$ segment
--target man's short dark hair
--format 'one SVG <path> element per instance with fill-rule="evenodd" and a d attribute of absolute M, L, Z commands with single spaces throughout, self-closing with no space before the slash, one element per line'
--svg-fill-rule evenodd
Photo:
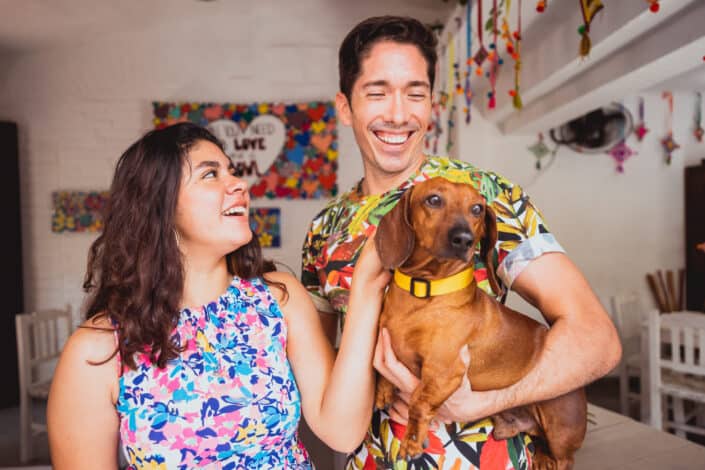
<path fill-rule="evenodd" d="M 366 58 L 374 45 L 383 41 L 389 41 L 416 46 L 426 60 L 428 77 L 431 89 L 433 89 L 437 56 L 436 48 L 437 42 L 436 36 L 430 29 L 414 18 L 393 16 L 381 16 L 368 18 L 357 25 L 350 31 L 341 44 L 339 51 L 339 70 L 340 90 L 350 102 L 352 89 L 361 72 L 362 60 Z"/>

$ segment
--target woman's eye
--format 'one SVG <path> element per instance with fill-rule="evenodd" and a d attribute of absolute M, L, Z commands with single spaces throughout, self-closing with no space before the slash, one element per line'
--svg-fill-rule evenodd
<path fill-rule="evenodd" d="M 426 198 L 426 204 L 430 206 L 431 207 L 440 207 L 442 203 L 442 200 L 440 196 L 436 195 L 430 195 L 430 196 Z"/>
<path fill-rule="evenodd" d="M 213 178 L 217 176 L 217 174 L 216 170 L 211 170 L 205 173 L 204 173 L 203 177 L 204 179 L 209 178 Z"/>
<path fill-rule="evenodd" d="M 471 213 L 476 216 L 478 216 L 482 214 L 483 210 L 483 206 L 479 204 L 476 204 L 471 207 Z"/>

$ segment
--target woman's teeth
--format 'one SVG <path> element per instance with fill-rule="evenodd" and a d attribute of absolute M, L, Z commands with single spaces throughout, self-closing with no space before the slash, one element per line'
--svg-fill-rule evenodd
<path fill-rule="evenodd" d="M 243 206 L 236 206 L 230 208 L 223 212 L 223 215 L 229 216 L 232 215 L 244 215 L 245 213 L 245 207 Z"/>

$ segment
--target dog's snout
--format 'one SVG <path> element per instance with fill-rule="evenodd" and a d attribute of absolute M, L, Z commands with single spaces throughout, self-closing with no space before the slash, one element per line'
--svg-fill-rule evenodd
<path fill-rule="evenodd" d="M 471 230 L 466 226 L 455 226 L 448 232 L 449 242 L 451 247 L 457 254 L 462 254 L 468 251 L 473 244 L 474 239 Z"/>

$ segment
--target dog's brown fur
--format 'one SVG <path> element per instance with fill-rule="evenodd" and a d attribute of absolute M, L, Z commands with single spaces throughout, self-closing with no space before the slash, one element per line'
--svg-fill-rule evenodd
<path fill-rule="evenodd" d="M 460 358 L 460 351 L 467 343 L 471 359 L 467 371 L 472 389 L 481 391 L 505 388 L 518 381 L 532 368 L 546 338 L 547 329 L 532 319 L 501 304 L 478 288 L 475 282 L 465 289 L 448 294 L 426 298 L 416 298 L 392 282 L 385 298 L 379 326 L 388 329 L 395 354 L 421 381 L 410 400 L 408 424 L 399 455 L 412 457 L 421 453 L 430 422 L 443 402 L 460 386 L 466 367 Z M 481 240 L 480 253 L 488 269 L 488 279 L 496 293 L 499 289 L 490 259 L 497 235 L 495 215 L 480 193 L 470 185 L 454 183 L 442 178 L 433 178 L 406 191 L 395 208 L 381 220 L 375 239 L 376 246 L 384 265 L 389 268 L 399 268 L 404 274 L 428 280 L 445 278 L 472 266 L 475 247 Z M 586 401 L 583 389 L 579 389 L 555 399 L 503 412 L 493 417 L 495 438 L 505 439 L 524 431 L 538 439 L 537 450 L 533 458 L 533 469 L 568 469 L 572 467 L 574 452 L 581 446 L 586 430 Z M 383 408 L 390 404 L 394 395 L 393 385 L 380 376 L 377 384 L 376 407 Z"/>

